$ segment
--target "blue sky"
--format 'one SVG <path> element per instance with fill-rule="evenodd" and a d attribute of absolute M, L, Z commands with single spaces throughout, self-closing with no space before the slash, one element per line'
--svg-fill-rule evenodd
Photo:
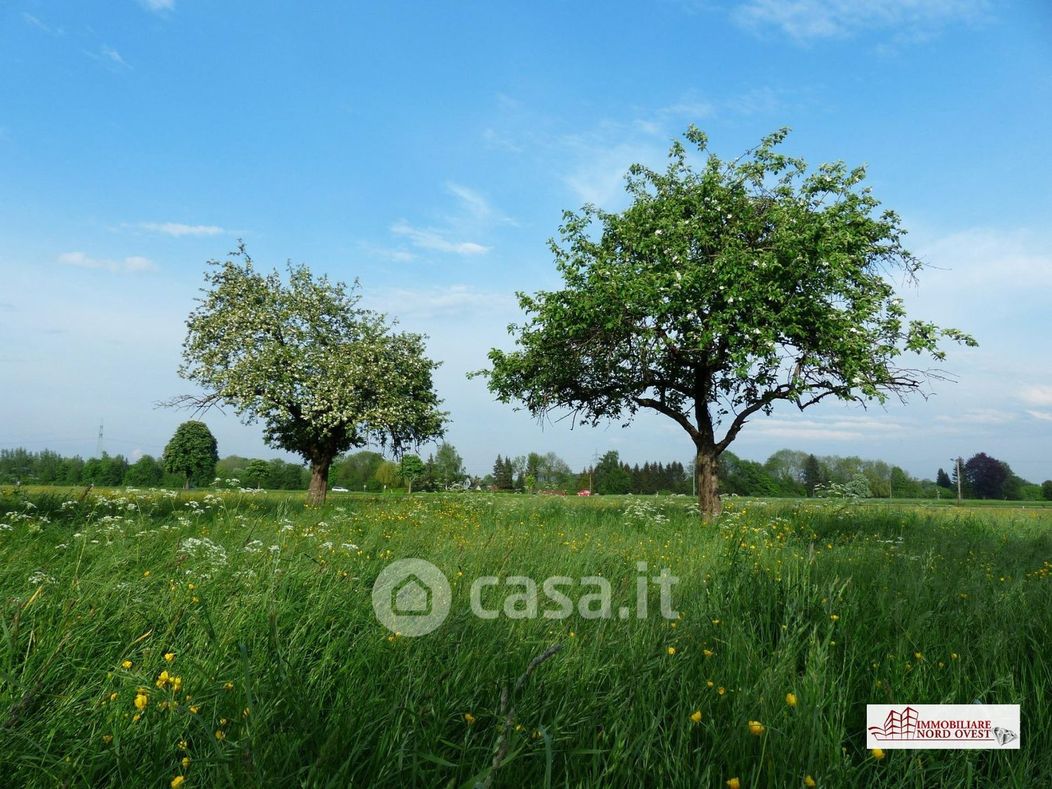
<path fill-rule="evenodd" d="M 154 403 L 188 389 L 176 374 L 184 326 L 208 259 L 224 256 L 241 236 L 259 264 L 270 267 L 292 258 L 341 280 L 360 278 L 368 305 L 399 316 L 404 327 L 429 333 L 431 354 L 444 362 L 437 385 L 453 420 L 448 435 L 474 472 L 487 472 L 497 454 L 555 450 L 577 468 L 611 447 L 630 461 L 688 459 L 692 445 L 678 427 L 657 416 L 594 430 L 537 422 L 491 400 L 483 382 L 463 375 L 484 365 L 489 347 L 510 345 L 504 326 L 519 317 L 513 293 L 558 285 L 547 244 L 564 211 L 590 201 L 613 210 L 624 206 L 621 175 L 633 161 L 660 166 L 671 140 L 693 122 L 708 132 L 715 151 L 733 157 L 781 125 L 794 128 L 786 149 L 811 161 L 867 163 L 875 195 L 902 215 L 914 249 L 929 265 L 918 287 L 902 291 L 914 314 L 973 332 L 982 347 L 952 352 L 946 368 L 959 382 L 934 384 L 935 396 L 866 410 L 835 406 L 753 420 L 731 449 L 761 461 L 779 447 L 884 458 L 928 478 L 953 455 L 987 451 L 1032 481 L 1052 478 L 1052 251 L 1049 141 L 1052 137 L 1052 8 L 1045 2 L 998 3 L 981 0 L 749 0 L 738 4 L 686 0 L 645 3 L 208 3 L 192 0 L 65 2 L 3 1 L 0 10 L 0 444 L 91 455 L 103 419 L 108 452 L 158 454 L 185 413 L 154 409 Z M 216 414 L 207 417 L 224 453 L 271 456 L 259 429 Z"/>

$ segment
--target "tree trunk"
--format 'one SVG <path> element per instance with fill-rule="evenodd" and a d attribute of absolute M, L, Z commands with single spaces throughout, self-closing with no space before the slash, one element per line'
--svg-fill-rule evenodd
<path fill-rule="evenodd" d="M 412 491 L 412 486 L 413 480 L 410 478 L 408 481 L 408 486 L 407 495 L 411 495 Z"/>
<path fill-rule="evenodd" d="M 187 473 L 185 478 L 184 485 L 184 490 L 188 490 L 190 489 L 190 485 L 191 477 L 190 473 Z"/>
<path fill-rule="evenodd" d="M 311 478 L 308 490 L 307 500 L 308 506 L 322 506 L 326 500 L 328 475 L 332 457 L 324 457 L 312 460 L 311 471 Z"/>
<path fill-rule="evenodd" d="M 703 518 L 708 519 L 719 515 L 722 507 L 718 489 L 718 456 L 713 446 L 698 446 L 697 451 L 695 465 L 698 505 Z"/>

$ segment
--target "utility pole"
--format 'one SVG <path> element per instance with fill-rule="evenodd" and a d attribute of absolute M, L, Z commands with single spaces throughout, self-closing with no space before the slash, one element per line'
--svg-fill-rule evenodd
<path fill-rule="evenodd" d="M 100 418 L 100 422 L 97 441 L 96 456 L 101 458 L 103 451 L 103 422 Z"/>
<path fill-rule="evenodd" d="M 955 463 L 957 487 L 957 503 L 961 505 L 962 499 L 962 489 L 961 474 L 960 457 L 950 459 Z"/>

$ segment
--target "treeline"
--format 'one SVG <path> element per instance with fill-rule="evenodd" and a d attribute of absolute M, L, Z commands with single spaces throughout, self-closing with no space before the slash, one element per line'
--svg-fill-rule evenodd
<path fill-rule="evenodd" d="M 608 451 L 594 464 L 576 472 L 555 453 L 497 456 L 490 473 L 481 477 L 468 474 L 456 448 L 444 441 L 433 454 L 415 464 L 393 461 L 374 451 L 361 451 L 341 456 L 330 467 L 329 487 L 370 493 L 407 488 L 412 467 L 412 491 L 432 491 L 464 489 L 536 493 L 575 493 L 586 490 L 596 494 L 692 494 L 692 465 L 679 462 L 631 464 L 621 461 L 618 451 Z M 821 456 L 783 448 L 761 463 L 724 452 L 719 461 L 720 492 L 725 495 L 783 497 L 822 496 L 842 485 L 871 498 L 952 498 L 957 496 L 957 462 L 949 471 L 938 469 L 934 480 L 914 478 L 897 465 L 851 456 Z M 0 449 L 0 484 L 129 486 L 180 488 L 186 478 L 166 471 L 161 460 L 148 455 L 131 462 L 121 455 L 104 454 L 97 458 L 64 457 L 53 451 L 30 452 L 24 449 Z M 1052 480 L 1037 485 L 1016 475 L 1007 463 L 979 452 L 968 460 L 960 459 L 962 497 L 971 499 L 1052 500 Z M 278 459 L 265 460 L 231 455 L 216 462 L 214 472 L 194 477 L 194 486 L 209 486 L 216 477 L 221 485 L 278 490 L 307 490 L 311 473 L 303 465 Z"/>

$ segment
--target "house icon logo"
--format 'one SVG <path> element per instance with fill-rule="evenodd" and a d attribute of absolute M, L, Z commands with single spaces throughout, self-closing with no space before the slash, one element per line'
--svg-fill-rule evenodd
<path fill-rule="evenodd" d="M 391 631 L 403 636 L 423 636 L 433 631 L 443 623 L 449 611 L 451 600 L 451 591 L 447 578 L 434 564 L 422 559 L 404 559 L 393 562 L 385 567 L 374 582 L 372 594 L 373 606 L 378 621 Z"/>
<path fill-rule="evenodd" d="M 391 611 L 398 616 L 429 616 L 433 609 L 433 591 L 427 584 L 414 573 L 405 578 L 391 590 Z"/>

